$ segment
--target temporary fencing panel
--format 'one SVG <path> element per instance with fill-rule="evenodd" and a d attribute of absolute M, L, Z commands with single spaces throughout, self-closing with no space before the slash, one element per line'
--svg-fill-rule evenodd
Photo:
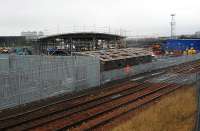
<path fill-rule="evenodd" d="M 0 53 L 0 72 L 8 72 L 9 68 L 9 59 L 8 55 L 1 55 Z"/>
<path fill-rule="evenodd" d="M 103 72 L 102 71 L 100 75 L 100 62 L 98 58 L 85 56 L 19 56 L 11 55 L 0 60 L 0 109 L 11 107 L 21 104 L 23 104 L 37 100 L 43 99 L 49 97 L 64 93 L 71 92 L 79 91 L 88 88 L 99 86 L 108 82 L 115 80 L 123 79 L 141 73 L 148 72 L 154 70 L 176 65 L 187 62 L 198 60 L 200 59 L 200 54 L 192 56 L 185 56 L 170 58 L 159 59 L 150 63 L 142 64 L 130 67 L 108 71 Z M 193 81 L 195 78 L 195 74 L 190 76 L 184 77 L 183 81 L 188 82 L 188 80 Z M 163 80 L 166 76 L 163 76 Z"/>
<path fill-rule="evenodd" d="M 125 68 L 112 70 L 108 71 L 105 71 L 101 73 L 101 84 L 104 84 L 111 81 L 115 80 L 124 79 L 137 74 L 148 72 L 155 70 L 164 68 L 177 65 L 179 64 L 188 62 L 198 60 L 200 59 L 200 54 L 196 54 L 198 55 L 188 56 L 172 57 L 161 59 L 156 60 L 158 61 L 154 61 L 150 63 L 142 64 L 129 67 L 130 68 L 128 73 L 123 69 Z"/>
<path fill-rule="evenodd" d="M 92 87 L 100 86 L 100 67 L 99 60 L 93 57 L 77 56 L 34 56 L 9 56 L 9 72 L 0 73 L 0 108 L 11 107 L 19 104 L 23 104 L 29 102 L 45 98 L 63 93 L 77 91 Z"/>

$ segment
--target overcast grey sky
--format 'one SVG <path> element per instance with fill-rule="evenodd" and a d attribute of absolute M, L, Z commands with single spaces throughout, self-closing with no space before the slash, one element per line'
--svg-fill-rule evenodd
<path fill-rule="evenodd" d="M 169 25 L 171 13 L 176 13 L 176 19 L 177 25 L 176 30 L 177 34 L 184 34 L 193 33 L 196 31 L 200 30 L 200 7 L 200 0 L 0 0 L 0 35 L 19 35 L 21 31 L 34 30 L 42 30 L 46 29 L 50 32 L 58 29 L 67 31 L 67 27 L 78 26 L 89 26 L 93 25 L 98 26 L 109 26 L 112 28 L 117 29 L 122 28 L 126 30 L 131 31 L 132 35 L 150 35 L 154 34 L 163 35 L 170 35 L 170 25 Z"/>

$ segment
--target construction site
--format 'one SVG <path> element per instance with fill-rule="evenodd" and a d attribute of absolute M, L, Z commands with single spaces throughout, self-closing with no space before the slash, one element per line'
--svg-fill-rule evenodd
<path fill-rule="evenodd" d="M 177 38 L 174 29 L 175 23 L 174 16 L 172 13 L 171 28 L 171 36 L 164 38 L 145 38 L 131 39 L 123 35 L 105 32 L 72 32 L 38 37 L 31 40 L 24 37 L 0 37 L 0 130 L 16 131 L 27 130 L 47 131 L 62 130 L 72 130 L 77 131 L 88 130 L 110 130 L 123 131 L 121 130 L 153 131 L 162 130 L 166 125 L 166 130 L 174 130 L 179 129 L 182 131 L 199 128 L 199 106 L 200 54 L 200 38 Z M 151 120 L 153 126 L 147 127 Z M 153 124 L 155 116 L 157 120 Z M 165 123 L 171 123 L 171 126 Z"/>

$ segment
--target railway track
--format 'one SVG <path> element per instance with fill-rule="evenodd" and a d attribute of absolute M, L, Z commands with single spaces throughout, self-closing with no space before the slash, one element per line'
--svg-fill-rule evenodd
<path fill-rule="evenodd" d="M 183 86 L 181 85 L 175 85 L 171 84 L 169 85 L 168 85 L 164 88 L 160 90 L 155 93 L 151 93 L 146 96 L 145 95 L 137 101 L 132 102 L 134 103 L 129 103 L 125 106 L 122 107 L 124 108 L 119 108 L 110 112 L 111 113 L 104 114 L 100 116 L 95 118 L 95 119 L 88 121 L 81 125 L 77 127 L 69 129 L 72 130 L 88 130 L 101 129 L 100 127 L 105 125 L 109 122 L 121 116 L 130 112 L 133 112 L 134 110 L 139 108 L 150 103 L 155 100 L 177 89 Z M 61 130 L 66 130 L 69 128 L 66 126 Z"/>
<path fill-rule="evenodd" d="M 78 108 L 76 107 L 81 106 L 87 103 L 95 102 L 95 100 L 100 98 L 102 99 L 109 96 L 113 96 L 119 92 L 125 91 L 130 89 L 131 88 L 135 88 L 143 84 L 133 83 L 126 83 L 126 86 L 123 87 L 120 83 L 120 88 L 116 88 L 116 90 L 111 92 L 111 91 L 106 92 L 102 94 L 100 94 L 96 96 L 91 95 L 84 99 L 82 97 L 73 99 L 73 102 L 70 103 L 70 100 L 66 100 L 64 104 L 66 104 L 66 106 L 61 103 L 58 102 L 53 104 L 56 104 L 50 107 L 49 109 L 50 105 L 38 108 L 38 109 L 27 112 L 17 115 L 7 117 L 0 120 L 1 125 L 1 129 L 5 129 L 8 127 L 13 127 L 21 124 L 25 122 L 34 121 L 32 120 L 40 119 L 51 114 L 51 115 L 59 113 L 69 109 L 72 109 L 77 108 L 73 111 L 70 112 L 74 113 L 72 112 L 77 112 Z M 136 89 L 139 90 L 139 89 L 140 88 Z"/>
<path fill-rule="evenodd" d="M 144 106 L 144 105 L 148 104 L 161 97 L 181 87 L 182 86 L 171 85 L 167 85 L 169 86 L 162 87 L 166 89 L 158 89 L 157 91 L 149 93 L 148 95 L 144 96 L 142 96 L 138 99 L 134 101 L 135 100 L 130 101 L 125 104 L 120 108 L 113 109 L 112 111 L 97 117 L 95 119 L 91 120 L 88 121 L 81 125 L 70 129 L 71 130 L 93 130 L 101 128 L 108 123 L 116 119 L 125 114 L 133 111 L 139 108 Z M 69 128 L 67 127 L 63 127 L 65 128 L 61 128 L 60 130 L 66 130 Z"/>
<path fill-rule="evenodd" d="M 157 98 L 167 93 L 179 88 L 179 86 L 172 84 L 166 84 L 156 85 L 147 82 L 148 79 L 155 76 L 150 75 L 139 80 L 144 82 L 127 82 L 119 85 L 113 90 L 94 96 L 90 94 L 79 96 L 74 98 L 61 101 L 30 111 L 5 118 L 0 119 L 0 129 L 7 130 L 16 130 L 39 129 L 43 129 L 43 130 L 47 129 L 51 130 L 60 129 L 71 129 L 75 126 L 80 126 L 74 129 L 90 129 L 96 128 L 98 124 L 91 124 L 90 123 L 91 127 L 84 128 L 81 124 L 87 121 L 92 122 L 91 120 L 97 120 L 96 118 L 99 116 L 103 116 L 111 111 L 111 112 L 126 105 L 147 97 L 150 100 L 148 97 L 152 95 L 152 99 L 155 93 L 156 93 Z M 198 62 L 188 67 L 188 65 L 183 65 L 183 67 L 178 69 L 173 72 L 178 73 L 188 73 L 194 69 L 199 68 L 200 64 Z M 159 96 L 159 92 L 165 92 Z M 114 101 L 116 102 L 114 108 L 113 105 Z M 163 73 L 158 73 L 157 77 Z M 101 119 L 105 122 L 105 120 L 106 119 Z M 63 125 L 59 124 L 63 122 Z M 98 114 L 93 114 L 96 112 Z"/>

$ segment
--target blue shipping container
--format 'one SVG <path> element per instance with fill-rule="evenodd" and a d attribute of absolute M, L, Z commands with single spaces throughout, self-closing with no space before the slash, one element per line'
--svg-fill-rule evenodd
<path fill-rule="evenodd" d="M 163 45 L 163 49 L 167 51 L 185 51 L 183 50 L 190 49 L 192 47 L 199 52 L 200 50 L 200 39 L 168 39 Z"/>

